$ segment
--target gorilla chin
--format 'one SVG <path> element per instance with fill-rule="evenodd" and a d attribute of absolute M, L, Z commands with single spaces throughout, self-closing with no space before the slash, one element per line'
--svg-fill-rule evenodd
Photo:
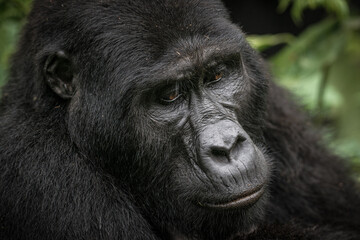
<path fill-rule="evenodd" d="M 268 197 L 266 192 L 262 193 L 263 190 L 259 190 L 261 191 L 254 194 L 256 199 L 251 202 L 243 203 L 244 198 L 230 202 L 216 204 L 212 204 L 208 206 L 202 206 L 198 203 L 197 207 L 187 206 L 183 202 L 174 212 L 174 218 L 170 218 L 168 222 L 162 218 L 159 222 L 155 222 L 157 226 L 164 226 L 162 235 L 167 235 L 168 233 L 170 239 L 231 239 L 236 236 L 245 236 L 250 233 L 256 231 L 265 217 L 265 208 Z M 241 202 L 241 206 L 239 206 L 238 202 Z"/>

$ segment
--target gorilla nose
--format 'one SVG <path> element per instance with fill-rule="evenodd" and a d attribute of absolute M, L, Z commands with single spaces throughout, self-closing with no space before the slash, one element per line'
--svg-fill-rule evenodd
<path fill-rule="evenodd" d="M 223 120 L 209 126 L 204 130 L 200 139 L 201 140 L 202 158 L 206 158 L 210 160 L 219 164 L 230 164 L 232 160 L 236 159 L 236 157 L 239 153 L 242 144 L 247 138 L 241 134 L 242 128 L 237 124 L 231 121 L 227 120 Z"/>
<path fill-rule="evenodd" d="M 229 120 L 224 120 L 208 125 L 201 133 L 199 137 L 200 149 L 200 154 L 198 160 L 199 165 L 209 178 L 210 178 L 214 181 L 218 181 L 227 187 L 236 186 L 241 182 L 245 186 L 255 186 L 258 181 L 257 179 L 263 178 L 258 174 L 260 170 L 264 168 L 263 159 L 256 149 L 256 147 L 241 125 Z"/>

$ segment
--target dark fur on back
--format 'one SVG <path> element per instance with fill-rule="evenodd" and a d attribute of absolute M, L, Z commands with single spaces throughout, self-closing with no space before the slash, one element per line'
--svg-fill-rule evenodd
<path fill-rule="evenodd" d="M 188 36 L 195 45 L 202 42 L 193 37 L 192 33 L 220 35 L 231 38 L 234 25 L 231 30 L 221 27 L 229 22 L 228 14 L 220 2 L 215 0 L 201 1 L 196 0 L 160 1 L 65 0 L 39 1 L 35 3 L 19 44 L 19 48 L 12 61 L 11 75 L 7 84 L 3 89 L 0 110 L 0 239 L 164 239 L 169 238 L 162 226 L 157 226 L 148 212 L 138 205 L 136 196 L 130 193 L 122 179 L 123 169 L 132 169 L 137 163 L 145 168 L 125 175 L 133 185 L 145 182 L 150 177 L 140 172 L 148 168 L 158 173 L 158 181 L 165 184 L 168 176 L 172 170 L 167 165 L 132 162 L 128 158 L 142 154 L 134 152 L 134 146 L 123 139 L 132 139 L 131 126 L 138 120 L 129 118 L 136 85 L 142 83 L 144 77 L 151 75 L 151 68 L 166 51 L 166 46 L 182 36 Z M 322 146 L 318 135 L 304 115 L 293 102 L 286 92 L 270 82 L 267 95 L 265 84 L 257 86 L 260 92 L 252 96 L 259 105 L 252 108 L 252 115 L 263 115 L 263 124 L 252 126 L 263 132 L 267 150 L 272 159 L 273 170 L 269 190 L 269 198 L 264 208 L 265 218 L 249 232 L 224 233 L 228 229 L 227 223 L 220 224 L 218 219 L 207 219 L 212 226 L 217 226 L 220 234 L 233 235 L 235 239 L 360 239 L 360 201 L 359 192 L 344 166 L 345 162 Z M 50 52 L 63 49 L 71 53 L 79 68 L 79 88 L 87 91 L 75 96 L 71 103 L 56 96 L 45 83 L 42 75 L 45 58 Z M 241 38 L 253 76 L 264 81 L 268 77 L 262 61 Z M 157 152 L 149 147 L 143 151 L 155 158 L 169 153 Z M 162 199 L 151 199 L 161 204 L 171 204 Z M 131 81 L 121 81 L 108 83 L 113 79 L 131 79 Z M 170 212 L 157 212 L 166 219 Z M 211 232 L 205 224 L 203 236 Z M 124 159 L 116 155 L 126 151 Z M 148 185 L 149 191 L 159 187 Z M 262 105 L 265 96 L 266 107 Z M 193 222 L 199 221 L 195 215 Z M 187 226 L 193 223 L 182 223 Z"/>

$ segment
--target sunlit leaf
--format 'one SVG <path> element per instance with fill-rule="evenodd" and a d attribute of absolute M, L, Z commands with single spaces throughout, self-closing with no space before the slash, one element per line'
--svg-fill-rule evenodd
<path fill-rule="evenodd" d="M 263 51 L 271 47 L 281 44 L 290 44 L 295 38 L 292 34 L 284 33 L 280 34 L 264 35 L 251 35 L 247 36 L 247 39 L 252 46 L 254 48 L 258 50 L 259 51 Z"/>

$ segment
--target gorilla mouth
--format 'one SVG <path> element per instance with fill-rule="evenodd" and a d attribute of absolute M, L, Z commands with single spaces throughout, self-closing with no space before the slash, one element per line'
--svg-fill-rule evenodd
<path fill-rule="evenodd" d="M 227 210 L 231 209 L 248 207 L 253 204 L 257 202 L 264 192 L 264 188 L 263 185 L 261 185 L 248 191 L 243 192 L 242 194 L 238 196 L 234 199 L 228 201 L 216 203 L 200 203 L 200 205 L 209 208 L 219 210 Z"/>

